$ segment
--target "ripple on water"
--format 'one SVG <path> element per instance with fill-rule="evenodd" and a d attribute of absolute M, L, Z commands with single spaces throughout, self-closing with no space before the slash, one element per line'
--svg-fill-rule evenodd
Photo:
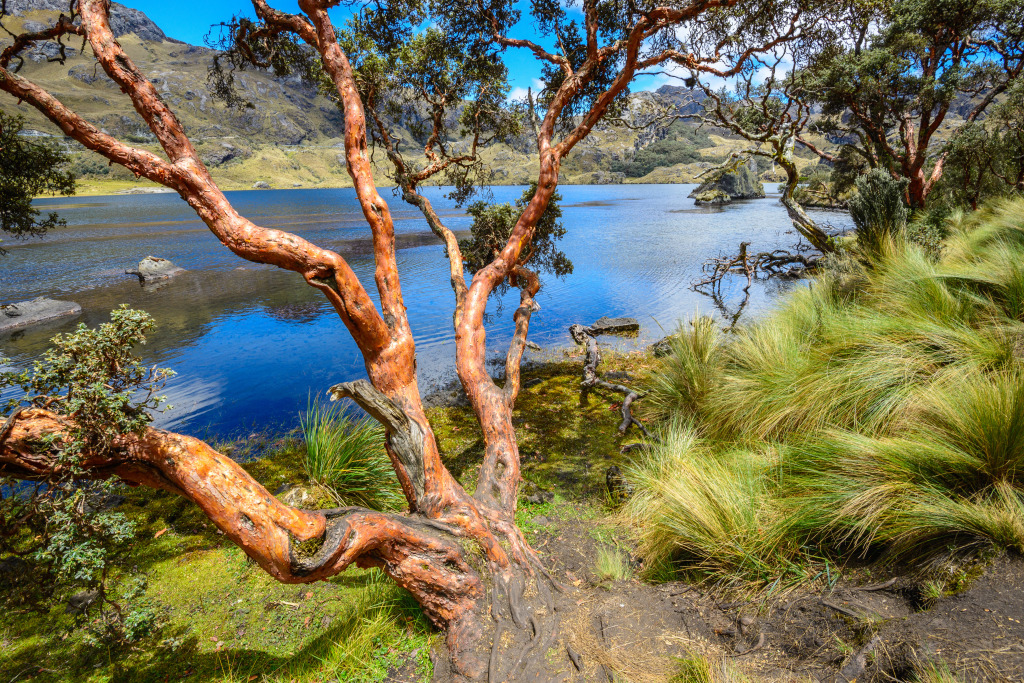
<path fill-rule="evenodd" d="M 3 303 L 43 295 L 69 297 L 83 305 L 83 316 L 44 330 L 0 338 L 0 353 L 23 365 L 40 355 L 54 331 L 70 329 L 80 321 L 93 325 L 106 320 L 110 310 L 123 302 L 150 312 L 159 325 L 140 352 L 146 363 L 172 367 L 177 373 L 165 390 L 175 408 L 160 417 L 160 425 L 209 433 L 234 433 L 257 424 L 294 426 L 309 397 L 337 382 L 365 376 L 361 355 L 331 306 L 296 274 L 244 262 L 218 243 L 177 195 L 161 194 L 38 202 L 41 208 L 59 207 L 69 226 L 39 240 L 14 243 L 3 263 Z M 570 323 L 590 323 L 602 315 L 637 317 L 643 328 L 636 339 L 601 342 L 632 349 L 656 340 L 695 312 L 715 312 L 713 303 L 688 288 L 706 257 L 734 251 L 741 240 L 750 240 L 759 251 L 789 246 L 796 241 L 784 210 L 775 198 L 738 202 L 714 211 L 697 210 L 686 196 L 694 185 L 561 186 L 565 238 L 560 247 L 574 263 L 574 273 L 563 280 L 545 276 L 531 325 L 531 339 L 546 347 L 570 344 L 566 329 Z M 417 344 L 417 365 L 422 390 L 454 376 L 453 301 L 443 249 L 415 210 L 392 198 L 403 292 Z M 269 226 L 277 226 L 341 251 L 362 281 L 372 288 L 373 268 L 368 232 L 352 189 L 329 190 L 251 191 L 226 193 L 241 213 Z M 168 258 L 189 271 L 156 290 L 147 290 L 122 272 L 148 254 Z M 513 291 L 489 305 L 488 357 L 501 358 L 511 336 L 518 293 Z M 429 188 L 431 201 L 453 230 L 467 231 L 471 218 L 444 197 L 442 188 Z M 747 310 L 755 315 L 769 306 L 779 289 L 755 284 Z M 523 187 L 493 187 L 494 202 L 515 201 Z M 837 224 L 848 218 L 829 212 L 814 215 Z M 740 294 L 738 284 L 724 287 L 727 300 Z"/>

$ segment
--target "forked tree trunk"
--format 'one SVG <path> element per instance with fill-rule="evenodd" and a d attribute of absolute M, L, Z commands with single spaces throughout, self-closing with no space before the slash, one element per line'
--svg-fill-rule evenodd
<path fill-rule="evenodd" d="M 115 39 L 109 25 L 109 0 L 78 0 L 81 26 L 63 20 L 45 31 L 21 36 L 0 55 L 0 89 L 38 109 L 70 137 L 109 160 L 179 193 L 224 245 L 243 258 L 293 271 L 328 298 L 362 353 L 368 379 L 338 384 L 330 390 L 335 398 L 350 398 L 386 426 L 386 449 L 409 505 L 409 514 L 389 514 L 356 508 L 310 511 L 285 506 L 249 476 L 240 466 L 196 439 L 155 429 L 121 439 L 112 450 L 78 463 L 88 478 L 118 477 L 132 485 L 145 485 L 177 493 L 193 500 L 214 523 L 266 571 L 281 582 L 300 583 L 324 579 L 350 566 L 379 567 L 415 597 L 430 620 L 447 633 L 452 676 L 468 680 L 543 679 L 545 656 L 559 629 L 550 588 L 556 586 L 514 522 L 521 464 L 511 417 L 519 386 L 519 366 L 539 284 L 521 261 L 557 184 L 560 161 L 591 130 L 638 71 L 674 59 L 691 68 L 712 68 L 719 55 L 702 59 L 667 48 L 640 59 L 644 40 L 711 9 L 734 5 L 737 0 L 711 0 L 678 7 L 656 7 L 638 15 L 624 37 L 599 46 L 597 5 L 587 5 L 587 56 L 577 68 L 533 43 L 504 37 L 495 18 L 491 40 L 504 47 L 524 47 L 566 72 L 537 131 L 540 162 L 538 189 L 514 227 L 506 245 L 467 285 L 456 241 L 426 202 L 409 193 L 448 248 L 455 301 L 456 369 L 483 431 L 485 454 L 473 497 L 447 471 L 421 401 L 416 375 L 415 349 L 398 275 L 393 221 L 387 204 L 377 191 L 367 148 L 366 118 L 351 66 L 326 12 L 338 0 L 299 0 L 302 16 L 275 11 L 263 0 L 251 0 L 262 28 L 249 28 L 254 35 L 294 34 L 317 52 L 344 109 L 345 160 L 365 219 L 372 233 L 378 306 L 342 256 L 287 232 L 260 227 L 238 214 L 212 179 L 177 118 Z M 42 88 L 7 68 L 22 49 L 67 34 L 85 36 L 102 70 L 125 92 L 162 147 L 164 156 L 124 144 L 80 116 Z M 0 474 L 38 481 L 57 474 L 63 466 L 44 438 L 65 433 L 69 419 L 37 408 L 18 411 L 0 429 Z M 522 294 L 502 387 L 487 373 L 484 313 L 488 298 L 500 283 L 514 278 Z M 616 62 L 618 71 L 560 143 L 551 142 L 562 110 Z M 319 540 L 319 549 L 306 555 L 300 548 Z"/>

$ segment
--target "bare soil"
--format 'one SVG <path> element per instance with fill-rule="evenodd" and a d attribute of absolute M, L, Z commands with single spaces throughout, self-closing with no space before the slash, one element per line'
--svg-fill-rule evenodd
<path fill-rule="evenodd" d="M 1024 681 L 1024 560 L 1013 555 L 923 571 L 893 567 L 883 576 L 864 568 L 847 570 L 766 600 L 761 593 L 682 582 L 651 584 L 635 578 L 604 582 L 594 573 L 600 546 L 628 543 L 622 538 L 594 533 L 595 521 L 575 518 L 571 506 L 557 509 L 530 522 L 533 542 L 567 590 L 557 598 L 558 634 L 548 653 L 550 681 L 689 681 L 679 676 L 681 661 L 701 656 L 752 681 L 915 681 L 926 664 L 944 666 L 961 681 Z M 928 582 L 956 593 L 936 596 Z M 581 668 L 567 664 L 575 656 Z"/>

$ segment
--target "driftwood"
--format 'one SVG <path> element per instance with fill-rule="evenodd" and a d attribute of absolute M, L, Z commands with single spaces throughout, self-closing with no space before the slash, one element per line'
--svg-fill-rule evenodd
<path fill-rule="evenodd" d="M 749 242 L 741 242 L 738 255 L 713 257 L 705 261 L 702 267 L 705 277 L 692 283 L 690 288 L 698 292 L 708 288 L 711 293 L 720 293 L 722 281 L 729 275 L 744 275 L 747 282 L 742 291 L 748 292 L 754 278 L 783 277 L 796 278 L 817 268 L 821 260 L 820 255 L 805 255 L 796 250 L 795 252 L 779 249 L 769 252 L 759 252 L 752 254 L 748 253 Z"/>
<path fill-rule="evenodd" d="M 645 394 L 623 385 L 601 380 L 597 373 L 597 367 L 601 359 L 599 348 L 590 328 L 578 324 L 574 324 L 569 327 L 569 332 L 575 343 L 586 346 L 586 357 L 583 369 L 581 386 L 585 394 L 595 388 L 603 389 L 620 393 L 625 396 L 621 407 L 622 421 L 618 429 L 619 433 L 624 435 L 631 425 L 636 425 L 646 437 L 653 438 L 645 426 L 632 414 L 631 405 Z"/>

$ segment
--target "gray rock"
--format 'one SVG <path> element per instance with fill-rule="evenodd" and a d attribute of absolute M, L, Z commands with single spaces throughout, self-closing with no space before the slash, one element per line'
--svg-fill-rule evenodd
<path fill-rule="evenodd" d="M 553 492 L 540 490 L 534 493 L 524 496 L 524 500 L 528 503 L 533 504 L 544 504 L 553 501 L 554 497 Z"/>
<path fill-rule="evenodd" d="M 302 486 L 296 486 L 289 489 L 278 498 L 287 505 L 301 508 L 313 502 L 314 497 L 310 489 Z"/>
<path fill-rule="evenodd" d="M 527 348 L 536 351 L 540 351 L 542 350 L 540 346 L 534 342 L 527 340 L 524 345 Z"/>
<path fill-rule="evenodd" d="M 85 611 L 100 599 L 100 593 L 99 588 L 87 591 L 82 591 L 70 597 L 65 610 L 65 614 L 81 613 Z"/>
<path fill-rule="evenodd" d="M 606 484 L 609 496 L 613 503 L 618 503 L 623 501 L 632 496 L 634 492 L 634 487 L 625 477 L 618 466 L 613 465 L 606 470 Z"/>
<path fill-rule="evenodd" d="M 744 199 L 765 198 L 764 187 L 757 174 L 756 165 L 753 160 L 749 161 L 737 167 L 735 171 L 721 173 L 703 183 L 690 194 L 689 198 L 696 198 L 703 193 L 719 189 L 732 199 Z"/>
<path fill-rule="evenodd" d="M 731 203 L 732 199 L 726 192 L 720 189 L 713 189 L 699 193 L 694 197 L 696 206 L 718 206 Z"/>
<path fill-rule="evenodd" d="M 140 39 L 158 42 L 162 41 L 181 42 L 168 38 L 150 18 L 142 12 L 125 6 L 119 3 L 111 3 L 110 16 L 110 27 L 116 38 L 134 32 Z M 30 11 L 48 11 L 54 13 L 54 21 L 60 13 L 68 11 L 69 3 L 65 0 L 7 0 L 6 5 L 7 11 L 14 16 L 21 16 Z"/>
<path fill-rule="evenodd" d="M 87 514 L 104 511 L 116 508 L 126 501 L 126 497 L 112 492 L 105 494 L 97 494 L 87 497 L 84 505 L 84 509 Z"/>
<path fill-rule="evenodd" d="M 271 189 L 271 186 L 265 181 L 258 181 L 253 184 L 253 189 L 260 189 L 262 190 Z"/>
<path fill-rule="evenodd" d="M 612 318 L 602 316 L 589 327 L 591 335 L 608 334 L 634 333 L 639 331 L 640 325 L 636 319 L 624 317 Z"/>
<path fill-rule="evenodd" d="M 51 320 L 71 316 L 75 316 L 81 314 L 81 306 L 75 302 L 54 300 L 43 297 L 38 297 L 32 300 L 0 306 L 0 333 L 8 332 Z"/>
<path fill-rule="evenodd" d="M 17 557 L 10 557 L 0 561 L 0 579 L 16 580 L 26 575 L 29 570 L 29 566 L 27 562 Z"/>
<path fill-rule="evenodd" d="M 157 257 L 147 256 L 139 264 L 135 270 L 125 270 L 126 274 L 136 275 L 139 279 L 141 283 L 146 283 L 156 280 L 163 280 L 185 272 L 185 269 L 176 266 L 169 260 Z"/>
<path fill-rule="evenodd" d="M 669 335 L 649 346 L 648 349 L 654 356 L 660 358 L 669 355 L 672 351 L 672 341 L 675 335 Z"/>
<path fill-rule="evenodd" d="M 222 143 L 221 145 L 205 152 L 202 156 L 202 161 L 209 166 L 215 166 L 225 163 L 241 156 L 240 151 L 235 147 L 227 143 Z"/>

